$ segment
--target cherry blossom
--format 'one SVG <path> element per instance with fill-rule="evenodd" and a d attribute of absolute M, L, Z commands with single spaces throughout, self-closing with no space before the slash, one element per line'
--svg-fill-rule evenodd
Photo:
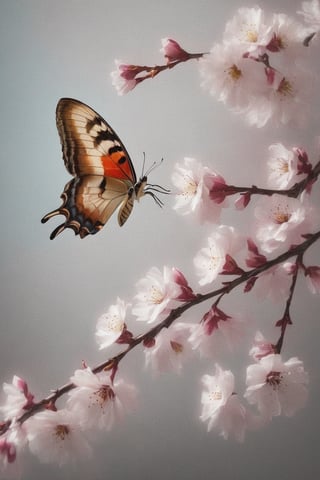
<path fill-rule="evenodd" d="M 236 14 L 226 25 L 223 37 L 224 42 L 233 44 L 236 43 L 241 44 L 243 49 L 245 46 L 245 51 L 255 51 L 258 47 L 266 45 L 269 41 L 270 37 L 270 28 L 269 21 L 265 19 L 265 14 L 263 10 L 257 7 L 251 8 L 242 7 L 244 8 L 239 8 Z"/>
<path fill-rule="evenodd" d="M 98 320 L 96 327 L 96 337 L 97 343 L 101 346 L 98 348 L 102 349 L 107 347 L 116 342 L 121 335 L 125 327 L 125 322 L 126 312 L 128 305 L 122 300 L 118 296 L 116 305 L 111 305 L 106 313 L 101 316 Z"/>
<path fill-rule="evenodd" d="M 167 60 L 168 63 L 176 61 L 184 61 L 190 58 L 190 55 L 183 49 L 181 47 L 175 40 L 168 38 L 163 38 L 162 40 L 161 38 L 162 47 L 160 51 L 164 56 Z"/>
<path fill-rule="evenodd" d="M 318 266 L 310 266 L 305 269 L 305 277 L 306 275 L 307 284 L 310 290 L 313 294 L 319 294 L 320 292 L 320 267 Z"/>
<path fill-rule="evenodd" d="M 222 177 L 217 174 L 208 168 L 203 166 L 199 161 L 189 157 L 185 157 L 183 164 L 176 163 L 175 170 L 172 176 L 172 181 L 178 191 L 176 195 L 176 202 L 173 208 L 184 215 L 191 214 L 195 214 L 201 223 L 208 221 L 213 222 L 218 222 L 220 217 L 221 208 L 226 205 L 220 200 L 210 199 L 210 190 L 213 189 L 215 181 L 221 181 Z"/>
<path fill-rule="evenodd" d="M 302 15 L 304 17 L 304 21 L 309 24 L 316 29 L 320 29 L 320 9 L 319 0 L 312 0 L 310 1 L 306 1 L 302 2 L 302 11 L 298 11 L 298 13 Z"/>
<path fill-rule="evenodd" d="M 199 324 L 191 324 L 191 333 L 189 339 L 189 341 L 193 349 L 198 351 L 201 356 L 211 358 L 215 357 L 227 347 L 229 350 L 233 350 L 237 346 L 244 335 L 247 323 L 240 315 L 228 315 L 214 305 L 204 316 L 202 320 Z"/>
<path fill-rule="evenodd" d="M 215 369 L 215 376 L 203 375 L 202 382 L 204 389 L 201 396 L 202 412 L 200 418 L 203 422 L 208 422 L 208 432 L 213 428 L 217 428 L 222 436 L 226 439 L 230 436 L 241 442 L 244 440 L 246 425 L 246 411 L 234 391 L 234 377 L 231 371 L 222 369 L 217 363 Z"/>
<path fill-rule="evenodd" d="M 243 246 L 243 238 L 237 233 L 233 227 L 229 227 L 224 225 L 221 225 L 215 229 L 207 240 L 208 246 L 201 249 L 194 258 L 194 263 L 197 275 L 200 277 L 199 284 L 203 286 L 213 282 L 217 277 L 218 275 L 222 273 L 226 262 L 226 256 L 227 254 L 231 256 L 239 251 Z"/>
<path fill-rule="evenodd" d="M 125 64 L 119 60 L 115 60 L 116 67 L 115 71 L 111 72 L 112 84 L 116 89 L 117 93 L 120 95 L 126 94 L 136 86 L 139 81 L 136 77 L 142 70 L 138 67 L 133 65 Z"/>
<path fill-rule="evenodd" d="M 70 392 L 69 391 L 68 408 L 78 413 L 78 420 L 79 424 L 86 428 L 96 427 L 103 429 L 110 430 L 114 424 L 123 418 L 125 414 L 135 407 L 137 393 L 134 386 L 126 383 L 121 379 L 119 379 L 113 383 L 108 372 L 103 372 L 95 374 L 88 368 L 80 370 L 76 370 L 71 380 L 77 387 Z"/>
<path fill-rule="evenodd" d="M 309 233 L 310 227 L 315 228 L 315 212 L 306 198 L 302 199 L 290 198 L 282 196 L 275 193 L 272 197 L 265 197 L 258 200 L 254 213 L 256 218 L 256 237 L 259 242 L 262 249 L 268 253 L 281 249 L 282 251 L 288 248 L 292 245 L 301 243 L 303 234 Z"/>
<path fill-rule="evenodd" d="M 254 360 L 258 362 L 261 358 L 271 354 L 275 353 L 275 349 L 273 344 L 267 341 L 263 335 L 260 331 L 257 331 L 255 335 L 253 346 L 250 350 L 249 354 Z"/>
<path fill-rule="evenodd" d="M 7 397 L 4 405 L 0 406 L 0 412 L 2 412 L 5 420 L 21 415 L 23 413 L 33 405 L 33 400 L 34 396 L 29 392 L 27 383 L 22 379 L 14 374 L 14 376 L 11 384 L 5 383 L 3 385 L 3 390 Z"/>
<path fill-rule="evenodd" d="M 36 414 L 25 422 L 29 447 L 31 452 L 37 456 L 42 463 L 56 463 L 63 465 L 69 462 L 75 462 L 81 460 L 85 460 L 91 455 L 91 449 L 87 441 L 79 424 L 79 419 L 77 413 L 64 409 L 56 411 L 47 410 Z"/>
<path fill-rule="evenodd" d="M 192 352 L 191 346 L 188 341 L 190 334 L 190 324 L 179 322 L 167 328 L 162 329 L 155 339 L 155 343 L 150 347 L 145 349 L 146 365 L 151 365 L 154 371 L 158 372 L 173 371 L 177 373 L 181 371 L 186 360 L 191 356 Z"/>
<path fill-rule="evenodd" d="M 308 394 L 307 388 L 308 376 L 304 369 L 303 364 L 298 358 L 294 357 L 284 362 L 279 354 L 271 354 L 261 358 L 259 362 L 247 367 L 247 388 L 245 396 L 250 404 L 255 404 L 262 415 L 268 418 L 283 414 L 287 416 L 292 416 L 301 408 L 305 405 Z"/>
<path fill-rule="evenodd" d="M 132 310 L 133 315 L 137 316 L 137 321 L 144 321 L 149 323 L 153 323 L 157 320 L 158 321 L 169 313 L 174 303 L 174 300 L 178 299 L 182 292 L 180 286 L 175 280 L 175 272 L 170 268 L 165 266 L 162 274 L 158 268 L 153 267 L 147 272 L 146 276 L 137 283 L 138 294 L 134 298 L 134 302 Z"/>
<path fill-rule="evenodd" d="M 258 277 L 253 288 L 253 292 L 262 300 L 268 299 L 275 303 L 283 301 L 283 299 L 288 297 L 292 280 L 292 274 L 295 270 L 296 267 L 294 263 L 290 262 L 287 262 L 268 269 L 267 271 L 261 273 Z"/>
<path fill-rule="evenodd" d="M 269 146 L 269 158 L 267 163 L 268 171 L 268 184 L 270 188 L 286 189 L 292 186 L 298 180 L 297 176 L 298 172 L 298 158 L 293 149 L 289 150 L 281 143 L 277 143 Z"/>
<path fill-rule="evenodd" d="M 241 44 L 217 44 L 213 46 L 209 54 L 199 60 L 199 67 L 201 79 L 201 86 L 219 101 L 223 102 L 233 111 L 237 113 L 246 113 L 251 105 L 256 101 L 256 97 L 268 89 L 265 74 L 263 68 L 257 68 L 256 62 L 244 57 L 245 50 Z"/>

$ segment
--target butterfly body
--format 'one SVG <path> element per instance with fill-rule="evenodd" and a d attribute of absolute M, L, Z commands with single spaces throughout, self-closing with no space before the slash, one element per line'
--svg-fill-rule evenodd
<path fill-rule="evenodd" d="M 90 107 L 77 100 L 63 97 L 58 103 L 56 111 L 56 121 L 62 147 L 63 158 L 68 171 L 74 178 L 67 183 L 61 196 L 63 202 L 61 206 L 46 215 L 42 219 L 42 224 L 58 214 L 66 217 L 65 221 L 51 233 L 50 238 L 54 238 L 68 227 L 82 238 L 88 235 L 98 233 L 119 206 L 118 221 L 120 227 L 124 224 L 131 213 L 135 201 L 147 193 L 153 197 L 157 203 L 162 204 L 151 190 L 160 191 L 147 184 L 147 176 L 143 176 L 137 181 L 136 174 L 129 155 L 119 137 L 106 121 Z M 161 193 L 166 193 L 164 188 Z"/>

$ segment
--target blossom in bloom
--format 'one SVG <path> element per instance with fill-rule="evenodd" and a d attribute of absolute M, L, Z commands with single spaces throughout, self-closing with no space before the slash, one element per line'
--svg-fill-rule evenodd
<path fill-rule="evenodd" d="M 4 405 L 0 406 L 0 412 L 2 412 L 5 420 L 18 416 L 22 414 L 33 405 L 33 400 L 34 396 L 29 392 L 27 382 L 15 375 L 13 379 L 11 384 L 5 383 L 3 385 L 3 390 L 7 397 Z"/>
<path fill-rule="evenodd" d="M 210 191 L 213 188 L 214 182 L 222 178 L 217 174 L 209 169 L 193 158 L 185 157 L 184 164 L 176 164 L 174 172 L 172 176 L 172 181 L 178 191 L 176 195 L 176 202 L 173 208 L 184 215 L 191 214 L 195 214 L 201 223 L 206 221 L 215 222 L 219 221 L 221 208 L 225 206 L 223 202 L 210 197 Z"/>
<path fill-rule="evenodd" d="M 238 441 L 244 441 L 246 426 L 246 410 L 239 400 L 238 396 L 234 392 L 234 377 L 231 371 L 224 370 L 216 363 L 215 370 L 215 376 L 205 375 L 201 378 L 204 389 L 201 396 L 202 412 L 200 418 L 203 422 L 208 422 L 208 432 L 213 428 L 217 428 L 225 439 L 232 435 Z"/>
<path fill-rule="evenodd" d="M 179 322 L 167 328 L 163 328 L 156 337 L 153 345 L 148 348 L 145 348 L 146 364 L 151 366 L 155 372 L 174 371 L 178 374 L 182 369 L 184 362 L 192 355 L 192 350 L 188 339 L 190 335 L 190 324 Z"/>
<path fill-rule="evenodd" d="M 145 277 L 140 280 L 137 284 L 138 293 L 134 298 L 134 304 L 132 309 L 132 313 L 137 316 L 137 320 L 152 323 L 161 319 L 168 315 L 172 308 L 174 301 L 178 299 L 181 293 L 181 289 L 174 279 L 175 274 L 173 270 L 165 266 L 162 274 L 157 267 L 152 267 L 148 272 Z"/>
<path fill-rule="evenodd" d="M 292 245 L 301 243 L 303 234 L 310 233 L 309 229 L 313 228 L 316 219 L 314 210 L 305 197 L 302 200 L 275 194 L 270 197 L 261 198 L 257 203 L 254 214 L 256 218 L 256 239 L 259 241 L 261 249 L 268 253 L 272 252 L 279 249 L 286 250 Z"/>
<path fill-rule="evenodd" d="M 306 1 L 302 2 L 302 11 L 298 11 L 298 13 L 302 15 L 304 18 L 305 22 L 311 24 L 312 27 L 318 30 L 320 27 L 320 9 L 319 0 L 312 0 L 310 1 Z"/>
<path fill-rule="evenodd" d="M 280 143 L 269 146 L 269 158 L 267 163 L 268 171 L 268 184 L 270 188 L 286 189 L 291 187 L 298 180 L 297 175 L 297 167 L 298 159 L 293 149 L 289 150 L 283 145 Z"/>
<path fill-rule="evenodd" d="M 268 43 L 270 36 L 270 29 L 269 20 L 265 18 L 265 13 L 260 7 L 248 8 L 239 8 L 236 14 L 226 25 L 223 38 L 224 42 L 233 44 L 236 43 L 243 45 L 245 47 L 245 51 L 255 51 L 259 46 L 264 46 Z"/>
<path fill-rule="evenodd" d="M 293 60 L 305 54 L 303 43 L 303 41 L 307 34 L 306 28 L 301 24 L 297 22 L 292 18 L 285 14 L 281 13 L 274 14 L 270 23 L 270 32 L 272 36 L 270 41 L 266 46 L 267 50 L 274 52 L 283 52 L 287 55 L 285 58 L 287 62 L 289 59 Z M 278 57 L 273 56 L 272 61 L 278 60 L 278 64 L 284 58 L 278 59 Z"/>
<path fill-rule="evenodd" d="M 226 254 L 231 256 L 239 251 L 243 245 L 243 240 L 233 227 L 229 227 L 224 225 L 221 225 L 215 229 L 208 239 L 208 246 L 201 249 L 194 258 L 194 263 L 197 275 L 200 277 L 199 282 L 200 285 L 206 285 L 213 282 L 219 274 L 223 272 L 223 268 L 226 262 Z"/>
<path fill-rule="evenodd" d="M 178 61 L 184 61 L 189 59 L 190 55 L 183 49 L 181 47 L 175 40 L 168 38 L 164 38 L 160 40 L 162 44 L 161 52 L 167 60 L 168 63 Z"/>
<path fill-rule="evenodd" d="M 116 89 L 117 93 L 120 95 L 126 94 L 136 86 L 142 79 L 137 76 L 145 69 L 141 67 L 124 63 L 119 60 L 115 60 L 116 70 L 111 72 L 112 84 Z"/>
<path fill-rule="evenodd" d="M 237 345 L 244 335 L 246 324 L 245 320 L 238 315 L 228 315 L 213 305 L 209 311 L 204 316 L 200 323 L 191 325 L 189 341 L 193 349 L 198 351 L 201 356 L 212 358 L 216 356 L 221 351 L 225 350 L 225 346 L 231 351 Z"/>
<path fill-rule="evenodd" d="M 109 430 L 113 427 L 114 423 L 122 419 L 125 413 L 129 412 L 135 405 L 136 401 L 136 390 L 134 386 L 126 383 L 120 379 L 113 383 L 108 372 L 102 372 L 95 374 L 88 368 L 84 369 L 76 370 L 71 380 L 77 387 L 69 392 L 68 407 L 73 411 L 77 412 L 79 424 L 86 428 L 97 427 L 101 429 Z"/>
<path fill-rule="evenodd" d="M 307 279 L 307 284 L 310 290 L 313 294 L 320 293 L 320 267 L 318 266 L 308 266 L 310 267 L 306 267 L 305 271 L 306 281 Z"/>
<path fill-rule="evenodd" d="M 262 94 L 268 87 L 264 70 L 255 62 L 248 58 L 244 57 L 245 50 L 242 44 L 231 43 L 229 44 L 217 44 L 213 46 L 209 54 L 198 60 L 201 80 L 201 86 L 219 101 L 223 102 L 233 111 L 237 113 L 246 113 L 251 104 L 254 103 L 257 96 Z"/>
<path fill-rule="evenodd" d="M 261 358 L 271 354 L 275 353 L 274 345 L 267 341 L 260 331 L 258 331 L 255 335 L 253 347 L 250 349 L 249 354 L 255 361 L 259 361 Z"/>
<path fill-rule="evenodd" d="M 61 465 L 82 459 L 86 460 L 91 453 L 91 449 L 87 441 L 84 436 L 78 420 L 78 416 L 72 412 L 65 409 L 55 411 L 47 410 L 36 414 L 25 422 L 25 426 L 30 449 L 32 453 L 39 457 L 39 460 L 44 463 L 57 463 Z"/>
<path fill-rule="evenodd" d="M 96 337 L 97 343 L 101 346 L 98 348 L 102 349 L 107 347 L 116 342 L 121 335 L 125 327 L 125 322 L 126 310 L 128 306 L 124 301 L 117 297 L 117 302 L 115 305 L 111 305 L 106 313 L 103 314 L 98 320 L 96 327 Z"/>
<path fill-rule="evenodd" d="M 259 362 L 247 367 L 247 376 L 246 380 L 247 388 L 245 396 L 250 404 L 255 404 L 261 414 L 265 417 L 269 418 L 283 414 L 287 416 L 292 416 L 298 410 L 304 406 L 307 399 L 308 393 L 307 389 L 308 377 L 302 362 L 295 357 L 291 358 L 287 362 L 283 362 L 280 354 L 271 354 L 261 358 Z"/>

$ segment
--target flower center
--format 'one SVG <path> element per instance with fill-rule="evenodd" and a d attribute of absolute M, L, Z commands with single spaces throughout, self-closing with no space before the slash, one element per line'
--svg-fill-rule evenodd
<path fill-rule="evenodd" d="M 121 332 L 123 329 L 123 322 L 119 316 L 117 315 L 112 315 L 108 317 L 108 329 L 113 332 L 118 333 L 116 332 Z"/>
<path fill-rule="evenodd" d="M 293 96 L 293 86 L 291 82 L 284 77 L 283 77 L 278 87 L 277 92 L 284 97 L 287 96 Z"/>
<path fill-rule="evenodd" d="M 195 196 L 197 192 L 197 188 L 198 186 L 196 182 L 194 180 L 187 176 L 184 177 L 185 183 L 184 189 L 182 193 L 183 195 L 188 197 Z"/>
<path fill-rule="evenodd" d="M 99 404 L 101 408 L 109 401 L 114 399 L 115 397 L 114 391 L 112 389 L 109 385 L 103 385 L 96 391 L 92 394 L 96 397 L 94 397 L 95 402 Z"/>
<path fill-rule="evenodd" d="M 215 390 L 209 393 L 209 395 L 210 401 L 214 402 L 215 401 L 221 401 L 222 399 L 222 394 L 221 390 L 217 385 Z"/>
<path fill-rule="evenodd" d="M 247 41 L 251 43 L 256 43 L 258 39 L 258 36 L 257 31 L 248 29 L 250 30 L 247 30 L 245 36 Z"/>
<path fill-rule="evenodd" d="M 161 304 L 164 298 L 162 291 L 157 288 L 154 286 L 152 286 L 150 290 L 150 294 L 149 298 L 152 304 Z"/>
<path fill-rule="evenodd" d="M 287 161 L 281 158 L 277 158 L 277 169 L 280 174 L 283 174 L 288 173 L 289 169 L 289 165 Z"/>
<path fill-rule="evenodd" d="M 240 69 L 234 64 L 226 70 L 230 78 L 235 81 L 239 80 L 239 79 L 242 75 L 242 73 Z"/>
<path fill-rule="evenodd" d="M 183 352 L 183 348 L 182 344 L 179 343 L 174 341 L 170 341 L 171 348 L 172 348 L 174 352 L 178 354 Z"/>
<path fill-rule="evenodd" d="M 278 388 L 281 383 L 282 379 L 282 375 L 281 372 L 272 371 L 270 372 L 269 372 L 266 378 L 266 383 L 272 387 L 274 389 Z"/>
<path fill-rule="evenodd" d="M 57 436 L 60 440 L 64 440 L 66 438 L 70 431 L 69 427 L 66 425 L 61 424 L 56 426 L 55 432 L 56 438 Z"/>

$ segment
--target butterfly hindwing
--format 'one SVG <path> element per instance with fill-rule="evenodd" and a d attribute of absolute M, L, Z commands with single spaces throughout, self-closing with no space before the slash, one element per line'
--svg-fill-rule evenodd
<path fill-rule="evenodd" d="M 44 223 L 51 218 L 57 215 L 64 215 L 67 219 L 53 231 L 50 238 L 53 239 L 66 228 L 70 228 L 74 230 L 75 234 L 79 234 L 82 239 L 89 234 L 95 234 L 102 228 L 120 204 L 124 203 L 119 212 L 121 212 L 128 202 L 128 186 L 123 182 L 117 179 L 94 175 L 86 175 L 82 177 L 77 177 L 68 182 L 61 196 L 63 203 L 59 208 L 49 213 L 43 217 L 42 222 Z"/>

